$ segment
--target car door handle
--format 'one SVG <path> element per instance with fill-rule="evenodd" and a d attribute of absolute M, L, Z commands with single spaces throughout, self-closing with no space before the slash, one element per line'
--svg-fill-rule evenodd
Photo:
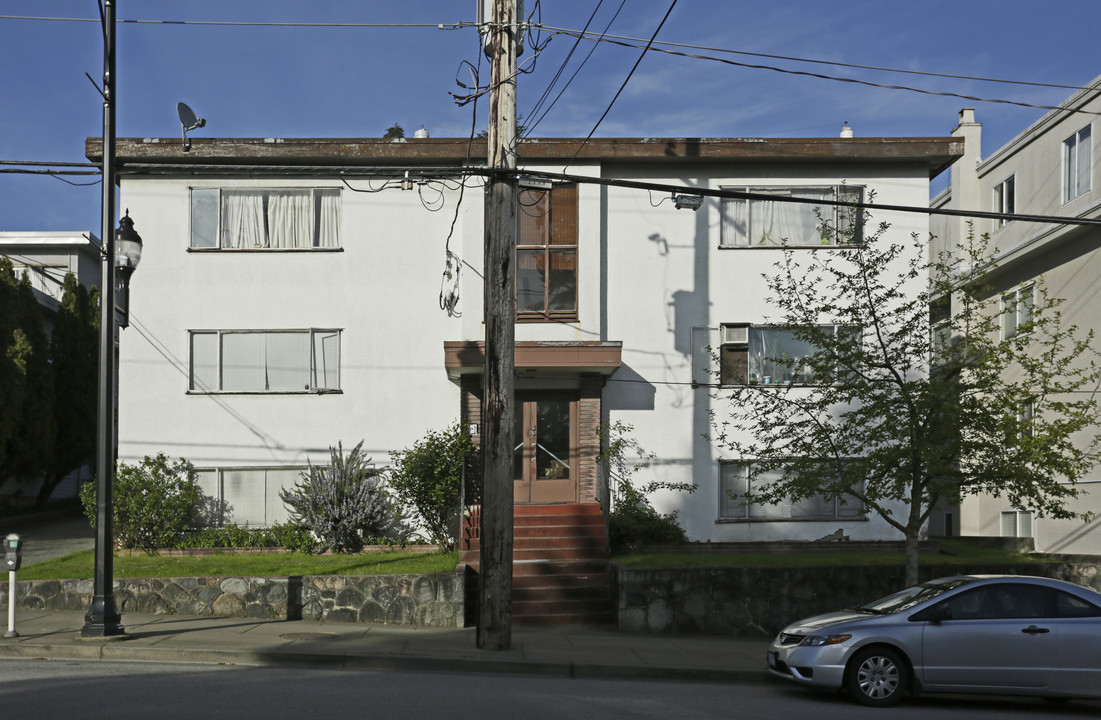
<path fill-rule="evenodd" d="M 1022 632 L 1028 634 L 1032 635 L 1043 634 L 1050 632 L 1049 628 L 1041 628 L 1031 624 L 1028 628 L 1022 629 Z"/>

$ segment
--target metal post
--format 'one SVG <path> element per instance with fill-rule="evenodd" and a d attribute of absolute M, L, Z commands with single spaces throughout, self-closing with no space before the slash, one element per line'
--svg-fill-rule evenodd
<path fill-rule="evenodd" d="M 15 629 L 17 573 L 14 569 L 9 572 L 9 588 L 8 597 L 9 601 L 8 612 L 8 629 L 4 636 L 6 638 L 14 638 L 20 635 Z"/>
<path fill-rule="evenodd" d="M 514 269 L 516 182 L 514 171 L 491 175 L 486 190 L 484 267 L 485 277 L 485 361 L 482 424 L 484 478 L 481 516 L 480 583 L 477 646 L 483 649 L 508 650 L 511 642 L 511 608 L 513 536 L 513 446 L 515 322 Z M 493 169 L 516 171 L 516 70 L 518 22 L 515 0 L 494 0 L 492 28 L 490 32 L 491 64 L 490 119 L 488 133 L 488 166 Z"/>
<path fill-rule="evenodd" d="M 104 79 L 102 205 L 102 280 L 101 284 L 97 454 L 97 508 L 93 597 L 81 633 L 86 638 L 100 638 L 123 635 L 124 631 L 113 595 L 113 514 L 112 491 L 116 451 L 116 418 L 115 411 L 117 376 L 116 345 L 114 209 L 115 203 L 115 0 L 104 0 Z"/>

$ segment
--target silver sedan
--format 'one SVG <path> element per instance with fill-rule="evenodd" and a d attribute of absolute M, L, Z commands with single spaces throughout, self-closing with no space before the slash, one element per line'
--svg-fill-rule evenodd
<path fill-rule="evenodd" d="M 1101 696 L 1101 593 L 1067 582 L 1035 577 L 1013 576 L 958 576 L 938 579 L 906 589 L 860 607 L 805 619 L 784 628 L 772 643 L 766 657 L 770 671 L 804 685 L 847 690 L 853 699 L 865 705 L 884 706 L 893 704 L 910 692 L 998 693 L 1058 698 Z"/>

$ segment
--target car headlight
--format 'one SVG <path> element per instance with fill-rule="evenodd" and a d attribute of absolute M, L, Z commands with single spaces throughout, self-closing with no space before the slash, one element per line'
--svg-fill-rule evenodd
<path fill-rule="evenodd" d="M 800 643 L 801 646 L 822 646 L 839 644 L 844 642 L 851 638 L 851 634 L 835 634 L 831 635 L 810 635 L 805 637 Z"/>

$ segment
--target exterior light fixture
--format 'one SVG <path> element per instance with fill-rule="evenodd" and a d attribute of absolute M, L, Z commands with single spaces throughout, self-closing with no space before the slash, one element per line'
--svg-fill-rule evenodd
<path fill-rule="evenodd" d="M 703 201 L 703 197 L 698 195 L 682 194 L 674 194 L 673 197 L 674 204 L 676 209 L 688 209 L 694 211 L 698 210 L 701 206 Z"/>
<path fill-rule="evenodd" d="M 119 227 L 115 233 L 115 251 L 114 266 L 116 270 L 117 281 L 116 309 L 119 314 L 118 324 L 121 329 L 129 326 L 129 286 L 130 278 L 140 261 L 142 249 L 142 240 L 140 236 L 134 229 L 133 220 L 129 217 L 127 209 L 125 216 L 119 221 Z"/>

